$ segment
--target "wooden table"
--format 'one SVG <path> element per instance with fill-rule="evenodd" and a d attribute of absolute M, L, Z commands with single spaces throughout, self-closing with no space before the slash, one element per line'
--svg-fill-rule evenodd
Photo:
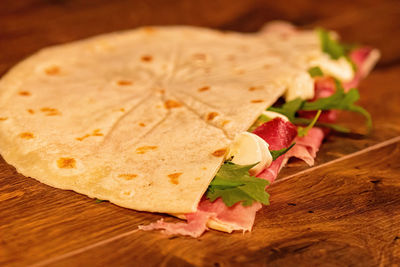
<path fill-rule="evenodd" d="M 26 56 L 45 46 L 66 42 L 102 33 L 151 24 L 190 24 L 239 31 L 256 31 L 267 21 L 274 19 L 289 20 L 300 26 L 322 26 L 336 30 L 348 41 L 354 41 L 380 48 L 383 56 L 377 68 L 360 86 L 362 98 L 360 103 L 371 112 L 374 123 L 374 132 L 370 137 L 330 135 L 318 155 L 316 166 L 310 168 L 299 162 L 292 163 L 282 171 L 277 182 L 270 187 L 271 205 L 262 209 L 257 216 L 253 232 L 228 234 L 212 231 L 197 239 L 182 237 L 168 237 L 156 232 L 139 232 L 135 230 L 139 224 L 147 224 L 164 216 L 123 209 L 109 203 L 98 203 L 82 195 L 49 187 L 17 173 L 13 168 L 0 159 L 0 266 L 119 266 L 123 265 L 152 266 L 191 266 L 261 265 L 276 266 L 399 266 L 400 262 L 400 1 L 344 1 L 312 1 L 292 0 L 285 5 L 272 1 L 253 0 L 243 1 L 208 0 L 204 1 L 142 1 L 28 0 L 23 1 L 1 0 L 0 7 L 0 75 Z M 343 114 L 339 120 L 357 130 L 362 128 L 362 119 L 356 115 Z"/>

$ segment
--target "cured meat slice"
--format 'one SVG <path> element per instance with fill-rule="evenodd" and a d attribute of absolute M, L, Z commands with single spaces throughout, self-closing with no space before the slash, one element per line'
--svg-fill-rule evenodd
<path fill-rule="evenodd" d="M 168 223 L 161 220 L 146 226 L 139 226 L 143 230 L 152 230 L 161 229 L 167 234 L 175 234 L 188 235 L 193 237 L 197 237 L 207 230 L 207 224 L 226 232 L 231 232 L 234 230 L 251 231 L 255 218 L 256 212 L 263 206 L 257 202 L 250 206 L 245 207 L 239 203 L 231 207 L 227 207 L 220 198 L 213 202 L 203 197 L 199 204 L 197 213 L 186 214 L 187 223 Z M 254 133 L 264 139 L 270 146 L 270 150 L 278 150 L 289 146 L 297 134 L 297 128 L 292 123 L 285 121 L 280 118 L 276 118 L 267 122 L 255 129 Z M 270 166 L 256 177 L 265 179 L 272 183 L 278 174 L 284 160 L 284 156 L 281 156 L 273 162 Z"/>
<path fill-rule="evenodd" d="M 186 214 L 187 223 L 171 223 L 165 222 L 161 219 L 154 223 L 147 225 L 143 226 L 139 226 L 139 229 L 146 231 L 157 230 L 163 230 L 162 232 L 169 235 L 176 234 L 191 236 L 196 238 L 202 235 L 207 228 L 206 224 L 210 217 L 215 216 L 215 213 L 211 212 L 206 212 L 199 210 L 194 213 Z"/>
<path fill-rule="evenodd" d="M 294 147 L 289 151 L 285 155 L 286 158 L 295 157 L 300 159 L 306 162 L 310 166 L 314 166 L 314 160 L 324 137 L 324 133 L 322 129 L 314 127 L 309 130 L 306 136 L 302 137 L 296 137 L 294 141 L 296 143 Z"/>
<path fill-rule="evenodd" d="M 167 234 L 178 234 L 191 236 L 196 238 L 200 236 L 208 229 L 206 225 L 211 225 L 213 228 L 228 232 L 235 230 L 251 231 L 255 218 L 256 212 L 263 206 L 256 202 L 251 206 L 245 207 L 239 203 L 231 207 L 227 207 L 220 198 L 213 202 L 203 197 L 199 204 L 197 212 L 185 215 L 188 223 L 168 223 L 161 220 L 146 226 L 138 227 L 143 230 L 150 230 L 161 229 Z M 322 129 L 315 127 L 309 130 L 308 134 L 303 137 L 297 137 L 297 129 L 294 125 L 279 118 L 274 119 L 256 128 L 253 132 L 265 140 L 270 146 L 270 150 L 278 150 L 287 147 L 295 140 L 296 144 L 287 154 L 278 158 L 266 169 L 256 176 L 266 180 L 273 183 L 287 159 L 294 157 L 302 159 L 311 167 L 314 163 L 314 159 L 325 135 Z M 351 82 L 344 84 L 345 90 L 357 86 L 360 80 L 367 75 L 379 56 L 378 51 L 367 48 L 361 48 L 352 52 L 350 56 L 357 67 L 357 71 L 354 78 Z M 328 97 L 335 92 L 335 84 L 333 79 L 329 77 L 317 78 L 315 84 L 315 97 L 311 101 L 321 98 Z M 324 111 L 321 115 L 319 121 L 326 122 L 335 122 L 338 113 L 335 109 L 330 111 Z M 315 116 L 315 112 L 301 111 L 300 114 L 302 117 L 311 118 Z"/>
<path fill-rule="evenodd" d="M 253 133 L 257 135 L 266 141 L 269 145 L 269 150 L 277 150 L 288 147 L 296 136 L 297 134 L 297 130 L 296 126 L 289 122 L 278 117 L 274 119 L 263 124 L 255 129 Z"/>

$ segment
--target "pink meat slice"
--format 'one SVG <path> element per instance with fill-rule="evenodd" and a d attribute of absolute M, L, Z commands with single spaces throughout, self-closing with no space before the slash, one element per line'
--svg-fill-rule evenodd
<path fill-rule="evenodd" d="M 214 219 L 220 222 L 231 226 L 233 230 L 251 231 L 255 218 L 256 212 L 263 206 L 259 203 L 255 203 L 251 206 L 245 207 L 239 203 L 231 207 L 227 207 L 220 198 L 213 202 L 203 198 L 199 204 L 197 212 L 184 215 L 188 223 L 168 223 L 163 221 L 163 219 L 145 226 L 138 226 L 142 230 L 162 230 L 167 234 L 177 234 L 191 236 L 196 238 L 202 235 L 207 229 L 207 223 L 210 219 Z M 287 147 L 295 140 L 296 144 L 287 154 L 278 158 L 266 169 L 256 176 L 258 177 L 267 180 L 271 183 L 275 180 L 280 170 L 288 158 L 293 157 L 299 158 L 305 161 L 308 165 L 312 166 L 318 150 L 326 133 L 319 128 L 313 127 L 305 137 L 297 137 L 297 128 L 291 122 L 286 122 L 279 118 L 276 118 L 258 127 L 254 132 L 256 134 L 265 140 L 270 146 L 270 150 L 278 150 Z M 371 57 L 372 49 L 363 47 L 353 51 L 349 56 L 357 66 L 357 71 L 354 78 L 351 82 L 343 84 L 346 91 L 357 86 L 360 80 L 366 76 L 371 68 L 363 65 Z M 315 97 L 312 101 L 321 98 L 328 97 L 335 92 L 335 85 L 333 79 L 328 77 L 316 79 L 315 86 Z M 278 23 L 272 27 L 263 29 L 266 31 L 280 31 L 284 28 L 284 34 L 294 34 L 296 30 L 288 25 Z M 333 110 L 331 111 L 324 111 L 321 115 L 319 121 L 324 122 L 335 122 L 339 111 Z M 300 116 L 310 118 L 315 117 L 315 112 L 301 111 Z M 375 62 L 370 60 L 372 66 Z"/>
<path fill-rule="evenodd" d="M 296 144 L 291 150 L 286 153 L 285 157 L 288 158 L 295 157 L 300 159 L 306 162 L 310 166 L 314 166 L 314 160 L 324 137 L 324 133 L 323 130 L 317 127 L 313 127 L 313 128 L 309 130 L 307 134 L 303 137 L 297 136 L 294 141 Z"/>
<path fill-rule="evenodd" d="M 213 213 L 215 214 L 212 218 L 221 223 L 229 225 L 236 230 L 251 231 L 252 227 L 254 223 L 256 213 L 263 205 L 257 202 L 250 206 L 244 206 L 240 203 L 235 204 L 231 207 L 227 207 L 220 197 L 212 203 L 208 199 L 204 198 L 199 202 L 198 211 L 212 214 Z"/>
<path fill-rule="evenodd" d="M 279 150 L 288 147 L 293 141 L 297 135 L 297 127 L 291 123 L 283 120 L 279 118 L 275 118 L 275 119 L 265 123 L 254 130 L 253 133 L 256 134 L 266 141 L 269 145 L 269 150 Z M 283 166 L 284 156 L 282 156 L 277 159 L 267 168 L 257 175 L 257 177 L 267 180 L 272 184 L 277 176 L 280 170 Z"/>
<path fill-rule="evenodd" d="M 296 145 L 286 154 L 286 158 L 295 157 L 303 160 L 310 166 L 314 166 L 314 159 L 325 135 L 329 133 L 328 129 L 321 130 L 321 129 L 314 127 L 308 133 L 305 137 L 298 137 L 295 139 Z M 373 49 L 367 47 L 363 47 L 351 52 L 350 57 L 355 64 L 357 69 L 353 80 L 343 85 L 346 91 L 357 86 L 362 78 L 366 77 L 372 66 L 365 67 L 365 63 L 369 61 L 369 64 L 375 64 L 374 59 L 369 60 L 372 55 Z M 330 97 L 335 91 L 335 84 L 333 78 L 329 77 L 324 77 L 315 79 L 315 97 L 310 101 L 314 101 L 320 98 Z M 331 110 L 329 111 L 323 111 L 319 119 L 322 122 L 335 122 L 339 112 L 338 110 Z M 312 111 L 299 111 L 299 116 L 306 118 L 313 118 L 316 113 Z"/>
<path fill-rule="evenodd" d="M 362 47 L 355 50 L 350 53 L 350 57 L 356 66 L 356 72 L 353 80 L 349 82 L 344 84 L 344 86 L 345 90 L 349 90 L 352 88 L 357 87 L 360 81 L 367 76 L 370 71 L 375 64 L 379 57 L 379 53 L 375 50 L 371 48 L 367 47 Z"/>
<path fill-rule="evenodd" d="M 207 229 L 207 225 L 206 227 L 207 222 L 210 218 L 215 216 L 214 212 L 204 211 L 198 210 L 197 212 L 184 215 L 186 216 L 187 223 L 171 223 L 165 222 L 161 219 L 154 223 L 148 224 L 150 225 L 139 226 L 140 230 L 148 231 L 155 230 L 162 230 L 162 233 L 169 235 L 184 235 L 191 236 L 195 238 L 200 237 Z"/>
<path fill-rule="evenodd" d="M 269 145 L 269 150 L 279 150 L 288 147 L 296 136 L 297 134 L 297 127 L 293 124 L 278 117 L 261 125 L 252 132 L 257 135 L 266 141 Z"/>
<path fill-rule="evenodd" d="M 220 198 L 213 202 L 203 197 L 199 204 L 197 212 L 185 215 L 188 223 L 168 223 L 161 220 L 146 226 L 140 226 L 140 230 L 162 230 L 167 234 L 175 234 L 186 235 L 194 237 L 198 237 L 207 230 L 207 220 L 213 219 L 221 223 L 229 225 L 234 230 L 251 231 L 255 218 L 256 212 L 263 206 L 256 201 L 253 205 L 245 207 L 240 202 L 231 207 L 227 207 Z M 264 139 L 270 146 L 270 150 L 278 150 L 286 147 L 290 145 L 297 134 L 297 128 L 292 123 L 284 121 L 280 118 L 276 118 L 264 124 L 255 129 L 254 133 Z M 283 155 L 273 162 L 270 166 L 256 177 L 267 179 L 271 183 L 275 180 L 284 159 Z"/>
<path fill-rule="evenodd" d="M 357 70 L 352 81 L 343 84 L 345 91 L 347 91 L 353 88 L 357 87 L 362 78 L 366 76 L 372 67 L 371 65 L 375 64 L 373 56 L 373 49 L 366 47 L 362 47 L 351 52 L 350 57 L 356 66 Z M 314 98 L 309 101 L 314 101 L 320 98 L 330 97 L 336 90 L 334 79 L 330 77 L 324 77 L 315 79 L 315 93 Z M 319 119 L 320 122 L 324 122 L 331 123 L 337 121 L 338 111 L 336 110 L 331 110 L 329 111 L 323 111 Z M 316 113 L 312 111 L 300 111 L 299 114 L 301 117 L 308 118 L 313 118 Z M 368 63 L 368 66 L 365 64 Z"/>
<path fill-rule="evenodd" d="M 315 90 L 314 98 L 310 100 L 311 102 L 321 98 L 325 98 L 330 96 L 335 93 L 336 88 L 335 83 L 333 78 L 329 77 L 322 77 L 316 79 L 314 85 L 314 92 Z M 320 116 L 318 120 L 318 121 L 330 123 L 336 121 L 338 115 L 338 111 L 336 110 L 331 110 L 327 111 L 323 111 Z M 305 118 L 312 118 L 316 115 L 316 111 L 299 111 L 299 116 Z"/>

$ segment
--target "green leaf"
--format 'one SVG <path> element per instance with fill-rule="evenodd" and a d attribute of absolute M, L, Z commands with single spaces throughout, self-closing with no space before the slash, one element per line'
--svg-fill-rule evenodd
<path fill-rule="evenodd" d="M 337 41 L 332 38 L 329 32 L 324 29 L 318 27 L 317 32 L 318 34 L 320 39 L 322 51 L 327 54 L 333 59 L 336 60 L 343 56 L 346 56 L 346 51 L 344 47 Z"/>
<path fill-rule="evenodd" d="M 343 133 L 350 133 L 350 130 L 347 128 L 343 126 L 337 124 L 320 122 L 316 122 L 316 124 L 314 125 L 318 126 L 332 129 L 332 130 Z M 311 123 L 312 121 L 311 119 L 301 118 L 294 118 L 296 119 L 292 122 L 295 124 L 300 125 L 306 125 Z"/>
<path fill-rule="evenodd" d="M 309 72 L 310 76 L 314 78 L 315 77 L 319 77 L 324 75 L 321 69 L 319 68 L 321 67 L 316 66 L 314 67 L 312 67 L 308 69 L 308 74 Z"/>
<path fill-rule="evenodd" d="M 297 98 L 293 100 L 288 102 L 287 102 L 280 107 L 271 107 L 266 110 L 272 111 L 283 114 L 284 115 L 291 121 L 293 121 L 295 117 L 297 111 L 300 110 L 305 101 L 300 98 Z"/>
<path fill-rule="evenodd" d="M 356 112 L 362 115 L 366 118 L 366 122 L 368 131 L 368 133 L 371 131 L 372 127 L 372 120 L 371 116 L 368 111 L 361 107 L 361 106 L 351 105 L 348 110 L 351 111 Z"/>
<path fill-rule="evenodd" d="M 359 99 L 359 95 L 356 89 L 351 89 L 346 95 L 343 88 L 338 80 L 335 80 L 336 88 L 335 93 L 328 97 L 324 98 L 320 98 L 315 101 L 311 102 L 306 102 L 302 105 L 301 110 L 326 110 L 339 109 L 343 109 L 351 103 L 353 103 Z"/>
<path fill-rule="evenodd" d="M 289 146 L 289 147 L 278 150 L 271 150 L 270 152 L 272 156 L 274 162 L 274 160 L 275 160 L 282 155 L 289 151 L 295 144 L 296 143 L 294 143 Z"/>
<path fill-rule="evenodd" d="M 271 119 L 271 118 L 263 114 L 261 114 L 249 129 L 249 130 L 247 131 L 252 132 L 258 127 L 264 123 L 270 121 Z"/>
<path fill-rule="evenodd" d="M 351 56 L 347 55 L 345 57 L 347 61 L 348 61 L 352 68 L 354 73 L 358 72 L 357 71 L 357 66 L 350 57 Z"/>
<path fill-rule="evenodd" d="M 107 200 L 97 199 L 96 197 L 95 201 L 96 203 L 107 202 L 109 201 Z"/>
<path fill-rule="evenodd" d="M 254 201 L 264 203 L 262 204 L 269 205 L 269 194 L 265 192 L 265 188 L 269 183 L 268 181 L 255 177 L 249 175 L 249 170 L 257 164 L 247 165 L 238 165 L 228 161 L 223 164 L 213 180 L 210 184 L 206 193 L 206 197 L 212 202 L 221 197 L 224 203 L 229 207 L 230 207 L 239 202 L 246 206 L 252 205 Z"/>
<path fill-rule="evenodd" d="M 320 116 L 320 115 L 322 111 L 320 110 L 318 110 L 317 113 L 313 119 L 309 124 L 307 127 L 298 127 L 298 135 L 299 137 L 303 137 L 307 135 L 308 131 L 314 126 Z"/>
<path fill-rule="evenodd" d="M 319 36 L 320 40 L 321 46 L 322 51 L 327 54 L 333 59 L 336 60 L 340 58 L 341 57 L 345 57 L 347 61 L 352 65 L 353 71 L 357 71 L 357 67 L 356 64 L 350 59 L 349 55 L 351 51 L 358 47 L 357 45 L 353 44 L 340 43 L 340 42 L 332 38 L 329 32 L 326 30 L 322 28 L 317 28 L 317 32 Z M 315 77 L 310 74 L 310 76 Z"/>
<path fill-rule="evenodd" d="M 301 110 L 311 111 L 314 110 L 344 110 L 356 112 L 362 115 L 366 118 L 366 124 L 369 133 L 372 128 L 372 120 L 370 114 L 363 108 L 354 104 L 360 97 L 358 90 L 354 88 L 350 89 L 346 94 L 339 80 L 335 80 L 336 88 L 336 92 L 332 95 L 325 98 L 321 98 L 315 101 L 311 102 L 306 102 L 302 105 Z"/>
<path fill-rule="evenodd" d="M 339 80 L 335 79 L 336 90 L 335 93 L 328 97 L 318 99 L 312 102 L 308 102 L 299 98 L 286 103 L 280 107 L 271 107 L 267 109 L 273 111 L 286 115 L 292 123 L 306 125 L 312 122 L 311 120 L 296 117 L 296 112 L 300 110 L 310 111 L 325 110 L 343 110 L 356 112 L 362 115 L 366 118 L 367 134 L 372 130 L 372 120 L 370 114 L 363 108 L 354 104 L 360 98 L 358 90 L 354 88 L 351 89 L 345 94 L 344 89 Z M 322 123 L 317 122 L 316 125 L 331 128 L 339 132 L 348 133 L 350 130 L 342 126 L 336 124 Z"/>

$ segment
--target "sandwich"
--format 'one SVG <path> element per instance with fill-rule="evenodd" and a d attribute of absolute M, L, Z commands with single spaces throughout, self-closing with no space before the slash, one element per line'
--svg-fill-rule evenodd
<path fill-rule="evenodd" d="M 0 155 L 20 173 L 53 187 L 69 190 L 135 210 L 170 214 L 187 221 L 178 223 L 167 223 L 162 220 L 139 228 L 143 230 L 161 229 L 166 233 L 198 237 L 210 228 L 227 232 L 251 230 L 257 210 L 270 202 L 266 190 L 290 157 L 302 158 L 311 165 L 325 134 L 330 130 L 348 132 L 347 128 L 334 123 L 338 110 L 355 111 L 365 116 L 368 130 L 372 122 L 367 111 L 355 104 L 360 95 L 354 87 L 370 70 L 379 57 L 379 52 L 371 48 L 347 46 L 340 43 L 336 34 L 323 29 L 311 30 L 299 30 L 286 23 L 268 24 L 261 32 L 249 34 L 226 32 L 187 26 L 149 27 L 97 36 L 84 40 L 43 49 L 11 69 L 0 81 Z"/>

